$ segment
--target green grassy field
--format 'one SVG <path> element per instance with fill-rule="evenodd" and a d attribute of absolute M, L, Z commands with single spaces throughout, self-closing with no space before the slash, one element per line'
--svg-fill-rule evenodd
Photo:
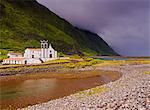
<path fill-rule="evenodd" d="M 82 57 L 82 58 L 78 56 L 74 55 L 76 56 L 70 56 L 70 58 L 68 59 L 59 59 L 46 62 L 42 64 L 32 65 L 1 65 L 0 68 L 1 73 L 3 71 L 19 71 L 27 69 L 32 69 L 32 68 L 36 69 L 37 67 L 37 69 L 42 68 L 47 68 L 59 66 L 63 66 L 62 67 L 60 70 L 60 71 L 64 71 L 72 69 L 76 69 L 80 68 L 91 67 L 96 68 L 94 67 L 104 66 L 121 65 L 129 65 L 146 64 L 150 64 L 150 60 L 144 59 L 136 59 L 120 60 L 108 60 L 110 61 L 105 60 L 93 59 L 94 58 Z M 149 74 L 149 72 L 145 72 L 145 74 Z"/>
<path fill-rule="evenodd" d="M 13 1 L 9 0 L 0 0 L 1 11 L 0 22 L 0 34 L 1 38 L 0 40 L 1 44 L 0 47 L 0 51 L 1 53 L 0 58 L 5 58 L 8 51 L 13 51 L 24 52 L 24 49 L 28 47 L 39 48 L 40 46 L 40 40 L 47 39 L 58 52 L 67 53 L 74 53 L 88 55 L 104 54 L 105 55 L 116 55 L 116 53 L 109 47 L 105 41 L 98 36 L 98 35 L 88 31 L 77 28 L 71 25 L 70 23 L 63 19 L 58 16 L 34 0 L 17 0 Z"/>

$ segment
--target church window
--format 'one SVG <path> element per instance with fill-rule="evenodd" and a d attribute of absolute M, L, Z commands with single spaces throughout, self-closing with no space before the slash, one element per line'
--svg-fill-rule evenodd
<path fill-rule="evenodd" d="M 47 48 L 47 44 L 45 44 L 45 48 Z"/>
<path fill-rule="evenodd" d="M 42 43 L 41 48 L 44 48 L 44 45 Z"/>
<path fill-rule="evenodd" d="M 34 58 L 34 55 L 32 55 L 32 58 Z"/>

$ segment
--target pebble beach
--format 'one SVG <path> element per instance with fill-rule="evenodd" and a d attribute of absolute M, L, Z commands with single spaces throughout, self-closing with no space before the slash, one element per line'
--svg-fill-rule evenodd
<path fill-rule="evenodd" d="M 139 65 L 126 65 L 118 66 L 100 67 L 96 67 L 96 69 L 103 70 L 119 71 L 122 75 L 123 76 L 119 79 L 113 82 L 108 83 L 104 85 L 96 87 L 94 87 L 98 89 L 101 88 L 106 88 L 107 90 L 102 92 L 98 92 L 94 94 L 88 95 L 85 93 L 89 93 L 93 90 L 91 89 L 90 89 L 68 96 L 58 99 L 49 101 L 49 102 L 44 103 L 31 106 L 29 106 L 26 108 L 22 108 L 22 110 L 150 110 L 150 75 L 145 73 L 150 71 L 150 64 L 143 64 Z"/>

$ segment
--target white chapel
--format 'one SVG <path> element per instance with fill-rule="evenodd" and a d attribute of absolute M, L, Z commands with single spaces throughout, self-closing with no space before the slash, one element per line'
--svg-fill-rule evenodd
<path fill-rule="evenodd" d="M 10 52 L 6 55 L 8 55 L 8 58 L 3 60 L 3 64 L 36 64 L 45 62 L 45 61 L 57 59 L 57 51 L 56 51 L 52 48 L 51 44 L 48 44 L 48 40 L 41 40 L 41 48 L 26 48 L 24 54 L 20 53 Z"/>

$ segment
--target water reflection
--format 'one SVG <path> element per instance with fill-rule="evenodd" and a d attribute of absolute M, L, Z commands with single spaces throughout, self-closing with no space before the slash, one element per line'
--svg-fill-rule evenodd
<path fill-rule="evenodd" d="M 57 80 L 53 78 L 49 79 L 40 79 L 34 80 L 32 79 L 26 80 L 20 83 L 18 83 L 14 85 L 10 84 L 12 85 L 2 86 L 1 89 L 0 93 L 0 97 L 1 101 L 3 99 L 13 98 L 21 96 L 32 95 L 37 95 L 37 94 L 45 91 L 49 89 L 51 89 L 51 90 L 57 86 Z"/>
<path fill-rule="evenodd" d="M 79 91 L 94 87 L 108 82 L 113 81 L 119 78 L 121 74 L 117 73 L 113 74 L 105 74 L 97 77 L 93 77 L 80 79 L 65 79 L 47 78 L 37 78 L 40 76 L 38 76 L 33 79 L 28 78 L 28 77 L 24 80 L 17 79 L 12 82 L 6 82 L 6 83 L 1 85 L 0 96 L 0 106 L 3 108 L 8 109 L 9 105 L 10 106 L 14 109 L 15 108 L 27 107 L 26 106 L 44 102 L 53 99 L 59 98 L 76 92 Z"/>

